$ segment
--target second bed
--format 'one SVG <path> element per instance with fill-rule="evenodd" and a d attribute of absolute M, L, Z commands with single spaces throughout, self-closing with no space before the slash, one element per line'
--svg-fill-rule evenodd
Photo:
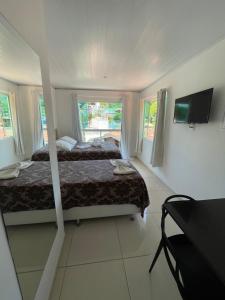
<path fill-rule="evenodd" d="M 109 160 L 92 160 L 90 161 L 71 161 L 59 162 L 59 168 L 61 192 L 62 204 L 64 212 L 64 219 L 68 220 L 131 214 L 139 212 L 143 215 L 145 209 L 149 204 L 148 192 L 145 183 L 143 179 L 136 169 L 134 173 L 126 175 L 115 175 L 113 171 L 115 167 L 111 164 Z M 54 207 L 50 162 L 35 162 L 30 167 L 21 171 L 18 178 L 0 181 L 0 207 L 6 218 L 6 223 L 11 224 L 23 219 L 23 223 L 32 221 L 36 223 L 41 222 L 52 221 L 51 212 Z"/>

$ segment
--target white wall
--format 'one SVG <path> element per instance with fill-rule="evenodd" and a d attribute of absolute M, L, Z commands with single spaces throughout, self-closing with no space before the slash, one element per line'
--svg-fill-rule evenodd
<path fill-rule="evenodd" d="M 129 114 L 128 123 L 129 133 L 128 131 L 129 141 L 129 152 L 131 156 L 136 155 L 136 142 L 138 126 L 137 118 L 138 112 L 137 114 L 138 108 L 138 93 L 126 92 L 117 92 L 99 91 L 77 90 L 59 89 L 55 89 L 55 101 L 56 121 L 57 133 L 59 137 L 65 135 L 72 136 L 72 109 L 73 102 L 72 98 L 72 94 L 75 93 L 78 95 L 88 96 L 115 97 L 127 96 L 128 100 L 128 112 Z"/>
<path fill-rule="evenodd" d="M 195 57 L 169 74 L 153 85 L 143 91 L 141 95 L 142 98 L 153 95 L 161 88 L 169 88 L 169 95 L 166 122 L 166 137 L 165 142 L 164 165 L 160 168 L 153 168 L 154 172 L 177 193 L 182 193 L 191 195 L 197 199 L 206 198 L 217 198 L 225 196 L 225 130 L 221 128 L 222 120 L 224 115 L 225 109 L 225 41 L 222 41 L 206 51 Z M 174 102 L 176 98 L 200 91 L 211 87 L 215 87 L 210 120 L 209 124 L 197 124 L 195 129 L 191 129 L 186 125 L 173 123 Z M 151 143 L 144 141 L 143 146 L 143 151 L 140 157 L 150 168 Z"/>

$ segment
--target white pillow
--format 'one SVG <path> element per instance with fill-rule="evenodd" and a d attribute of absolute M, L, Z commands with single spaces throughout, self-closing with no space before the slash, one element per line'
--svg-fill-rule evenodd
<path fill-rule="evenodd" d="M 61 138 L 59 139 L 65 141 L 68 143 L 72 144 L 74 147 L 77 143 L 78 142 L 74 139 L 68 136 L 64 136 Z"/>
<path fill-rule="evenodd" d="M 71 151 L 72 150 L 74 146 L 71 144 L 63 140 L 60 139 L 56 141 L 56 145 L 64 150 L 69 151 Z"/>

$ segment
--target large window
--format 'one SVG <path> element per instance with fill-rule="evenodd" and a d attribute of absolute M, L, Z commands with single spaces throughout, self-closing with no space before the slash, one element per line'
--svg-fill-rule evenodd
<path fill-rule="evenodd" d="M 144 138 L 146 138 L 150 140 L 153 140 L 154 138 L 155 126 L 156 122 L 157 110 L 157 98 L 156 100 L 155 98 L 150 101 L 144 101 L 144 133 L 143 131 Z"/>
<path fill-rule="evenodd" d="M 39 101 L 40 110 L 41 122 L 42 129 L 43 133 L 44 145 L 47 145 L 48 144 L 48 140 L 47 125 L 46 115 L 45 102 L 43 96 L 40 96 Z"/>
<path fill-rule="evenodd" d="M 81 125 L 84 138 L 85 141 L 88 141 L 94 138 L 105 137 L 113 137 L 120 141 L 121 131 L 122 107 L 122 103 L 118 102 L 102 102 L 104 101 L 95 102 L 79 101 L 79 108 Z"/>
<path fill-rule="evenodd" d="M 7 94 L 1 93 L 0 94 L 0 138 L 9 137 L 9 136 L 13 136 L 13 132 L 12 119 L 10 107 L 9 97 Z"/>

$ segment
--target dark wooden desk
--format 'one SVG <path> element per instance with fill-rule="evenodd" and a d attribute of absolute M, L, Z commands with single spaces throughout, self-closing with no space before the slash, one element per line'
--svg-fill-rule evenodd
<path fill-rule="evenodd" d="M 225 199 L 214 199 L 216 200 L 189 201 L 174 201 L 166 203 L 164 206 L 173 219 L 205 259 L 208 264 L 218 278 L 225 286 Z"/>

